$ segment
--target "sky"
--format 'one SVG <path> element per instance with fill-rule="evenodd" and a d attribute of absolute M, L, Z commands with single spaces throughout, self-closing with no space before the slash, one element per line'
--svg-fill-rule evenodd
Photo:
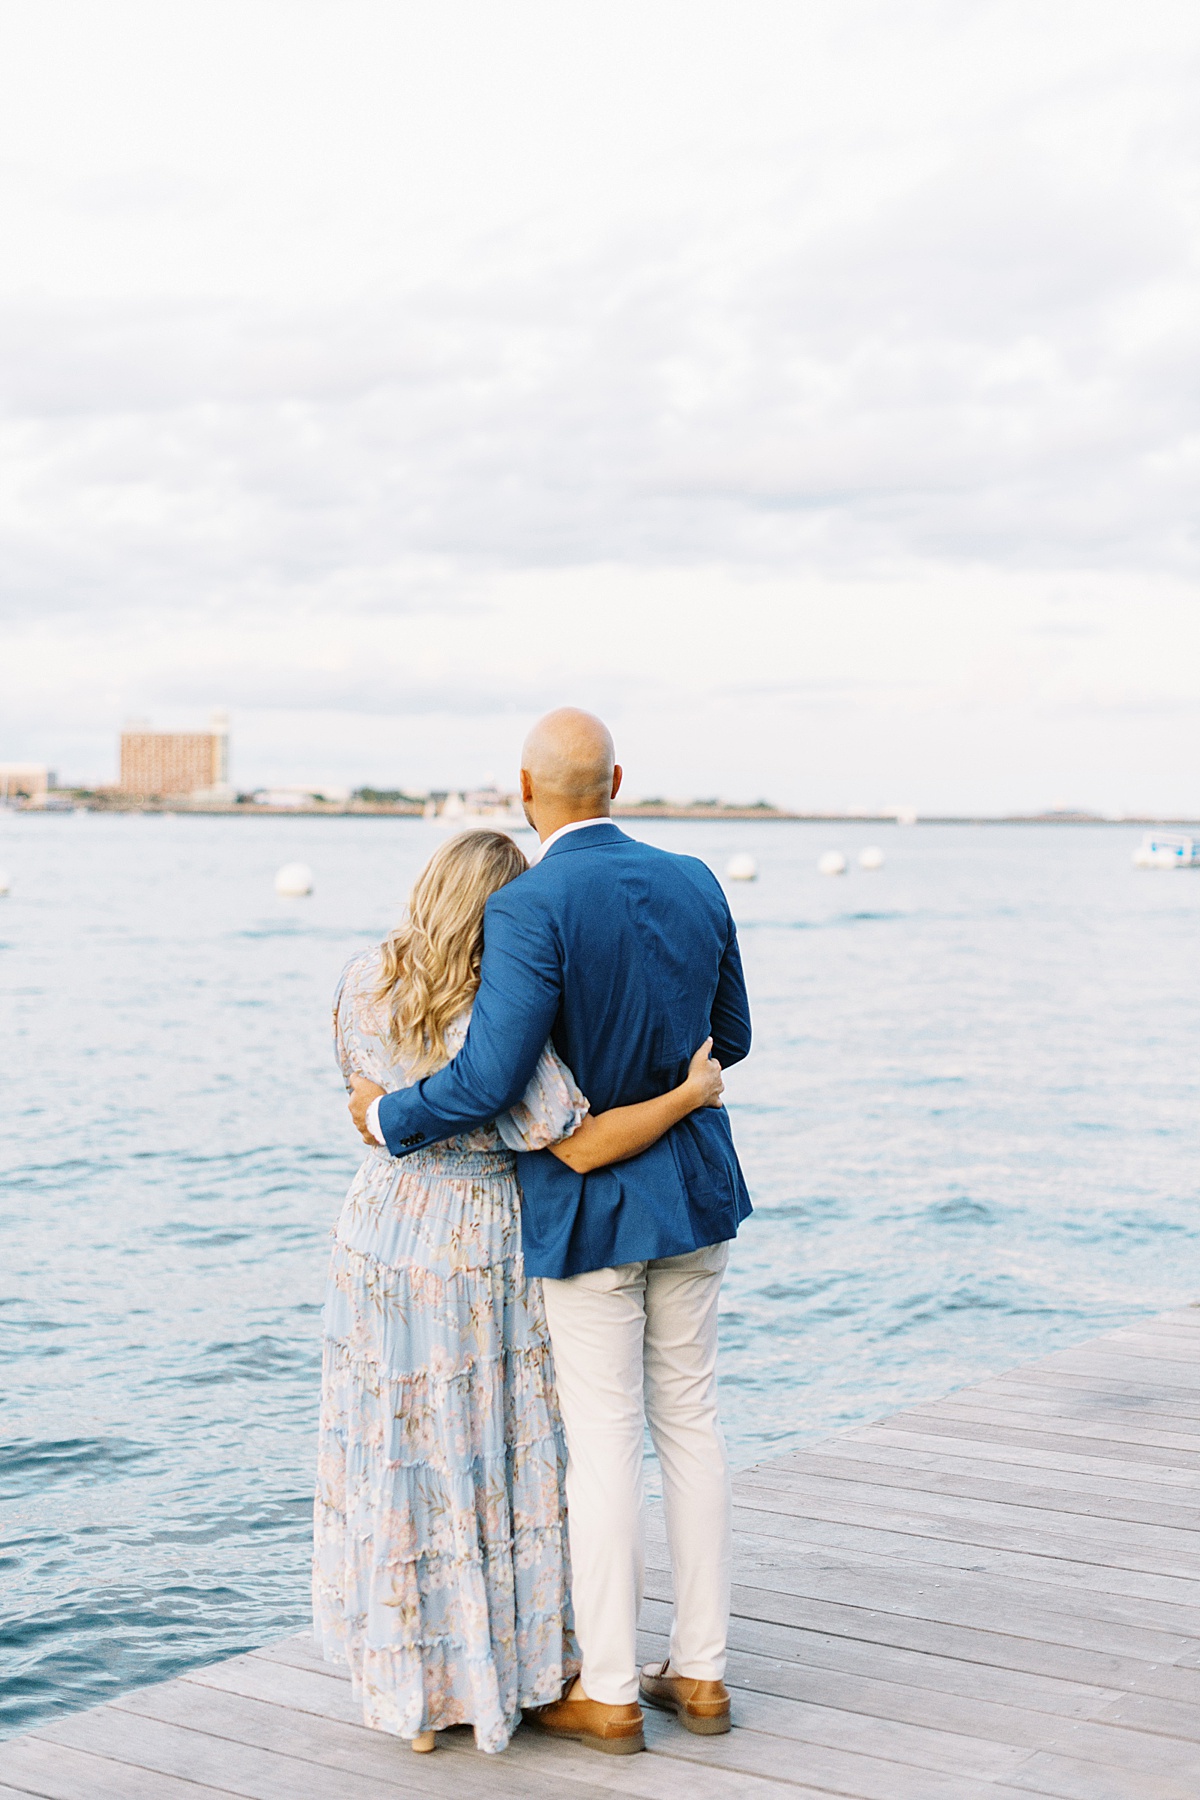
<path fill-rule="evenodd" d="M 234 781 L 416 787 L 513 779 L 524 729 L 552 704 L 592 706 L 614 726 L 630 795 L 763 797 L 794 807 L 996 811 L 1053 807 L 1200 814 L 1200 191 L 1200 11 L 1178 3 L 805 0 L 284 1 L 0 0 L 0 760 L 45 760 L 66 780 L 112 781 L 123 720 L 187 729 L 229 709 Z"/>

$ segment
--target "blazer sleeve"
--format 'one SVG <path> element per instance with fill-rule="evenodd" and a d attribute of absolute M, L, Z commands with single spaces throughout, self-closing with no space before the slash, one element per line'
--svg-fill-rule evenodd
<path fill-rule="evenodd" d="M 561 994 L 561 960 L 556 935 L 540 910 L 520 900 L 521 877 L 490 899 L 486 911 L 480 984 L 464 1044 L 450 1063 L 411 1087 L 385 1095 L 379 1103 L 379 1123 L 391 1155 L 400 1156 L 484 1124 L 519 1101 L 530 1083 L 556 1018 Z"/>
<path fill-rule="evenodd" d="M 728 935 L 719 970 L 718 984 L 710 1015 L 710 1027 L 713 1040 L 713 1055 L 724 1068 L 745 1059 L 751 1047 L 751 1018 L 735 925 L 732 916 L 727 914 Z"/>

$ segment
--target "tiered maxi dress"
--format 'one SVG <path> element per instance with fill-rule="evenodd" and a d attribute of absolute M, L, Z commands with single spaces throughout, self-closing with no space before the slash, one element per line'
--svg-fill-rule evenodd
<path fill-rule="evenodd" d="M 496 1123 L 396 1160 L 383 1149 L 369 1151 L 351 1185 L 335 1230 L 326 1300 L 313 1563 L 314 1626 L 324 1657 L 348 1663 L 367 1725 L 405 1737 L 470 1722 L 482 1751 L 502 1751 L 524 1708 L 556 1700 L 579 1665 L 571 1620 L 564 1487 L 565 1455 L 539 1283 L 524 1277 L 514 1148 L 542 1148 L 574 1130 L 588 1108 L 569 1072 L 547 1045 L 523 1102 Z M 357 1072 L 390 1089 L 412 1084 L 384 1037 L 384 1017 L 373 995 L 382 968 L 378 948 L 354 959 L 343 973 L 333 1004 L 337 1053 L 345 1080 Z M 452 1028 L 451 1053 L 466 1035 L 466 1014 Z"/>

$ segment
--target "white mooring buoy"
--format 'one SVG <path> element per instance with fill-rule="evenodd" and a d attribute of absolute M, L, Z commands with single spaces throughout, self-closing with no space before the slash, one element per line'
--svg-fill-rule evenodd
<path fill-rule="evenodd" d="M 309 866 L 301 862 L 293 862 L 281 866 L 275 875 L 275 890 L 278 895 L 285 897 L 301 897 L 310 895 L 313 890 L 313 873 Z"/>
<path fill-rule="evenodd" d="M 755 881 L 758 876 L 758 869 L 754 858 L 747 853 L 739 853 L 731 858 L 726 867 L 727 879 L 735 881 Z"/>
<path fill-rule="evenodd" d="M 885 859 L 882 850 L 877 846 L 868 846 L 863 848 L 858 857 L 858 863 L 861 869 L 868 871 L 876 871 L 883 867 Z"/>
<path fill-rule="evenodd" d="M 846 859 L 843 853 L 837 850 L 829 850 L 822 854 L 817 863 L 817 869 L 820 874 L 827 876 L 834 876 L 843 875 L 846 871 L 847 866 Z"/>

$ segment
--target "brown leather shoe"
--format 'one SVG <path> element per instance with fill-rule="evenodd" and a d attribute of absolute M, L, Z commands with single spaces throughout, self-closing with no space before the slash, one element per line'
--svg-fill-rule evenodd
<path fill-rule="evenodd" d="M 639 1686 L 640 1699 L 645 1703 L 663 1710 L 674 1711 L 687 1730 L 700 1735 L 720 1735 L 731 1730 L 731 1707 L 729 1693 L 722 1681 L 702 1680 L 669 1674 L 669 1660 L 661 1664 L 655 1663 L 643 1666 Z"/>
<path fill-rule="evenodd" d="M 642 1709 L 636 1703 L 610 1705 L 586 1698 L 577 1684 L 571 1692 L 578 1692 L 579 1698 L 567 1697 L 540 1707 L 526 1710 L 524 1716 L 530 1724 L 552 1736 L 578 1741 L 591 1748 L 612 1755 L 632 1754 L 645 1749 Z"/>

